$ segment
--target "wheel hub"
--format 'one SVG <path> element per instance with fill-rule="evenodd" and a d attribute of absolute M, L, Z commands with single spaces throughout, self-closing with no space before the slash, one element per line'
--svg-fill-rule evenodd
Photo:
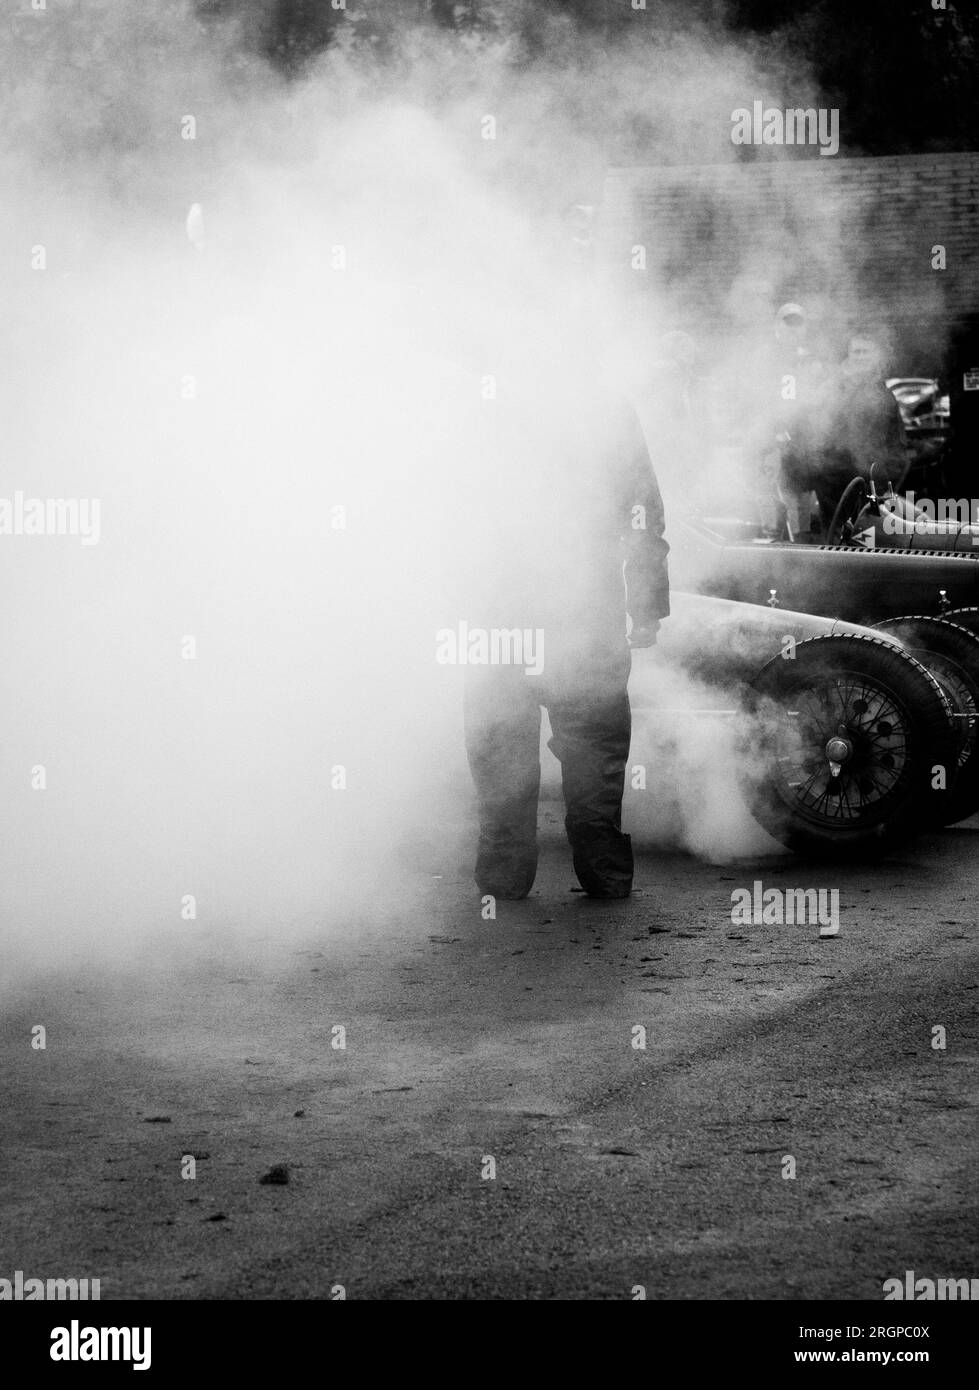
<path fill-rule="evenodd" d="M 825 751 L 831 776 L 835 778 L 840 776 L 843 764 L 847 762 L 852 758 L 854 750 L 853 742 L 847 736 L 845 728 L 841 726 L 839 732 L 827 741 Z"/>

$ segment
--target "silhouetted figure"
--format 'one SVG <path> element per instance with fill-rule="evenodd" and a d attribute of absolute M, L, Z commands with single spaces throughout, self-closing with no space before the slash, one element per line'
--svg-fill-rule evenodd
<path fill-rule="evenodd" d="M 514 401 L 504 388 L 492 414 L 486 457 L 472 512 L 479 537 L 471 590 L 470 627 L 535 634 L 536 674 L 514 662 L 468 666 L 465 710 L 467 749 L 479 804 L 480 832 L 475 878 L 481 892 L 503 898 L 524 898 L 534 883 L 538 857 L 537 830 L 541 706 L 547 708 L 553 733 L 550 746 L 561 763 L 567 830 L 578 880 L 591 897 L 626 897 L 632 889 L 633 865 L 630 837 L 621 831 L 621 809 L 631 732 L 629 696 L 630 646 L 652 646 L 660 621 L 670 613 L 662 500 L 638 421 L 630 405 L 603 398 L 590 382 L 570 373 L 556 387 L 542 386 Z M 627 613 L 633 623 L 627 641 Z"/>
<path fill-rule="evenodd" d="M 850 336 L 847 355 L 836 376 L 828 382 L 821 397 L 820 428 L 822 447 L 813 481 L 825 533 L 847 484 L 856 476 L 869 479 L 876 464 L 875 481 L 883 487 L 889 481 L 899 490 L 909 466 L 905 434 L 898 403 L 884 381 L 882 348 L 870 334 L 858 333 Z"/>
<path fill-rule="evenodd" d="M 785 528 L 792 539 L 806 538 L 809 532 L 817 438 L 813 418 L 825 373 L 822 363 L 807 345 L 807 319 L 800 305 L 788 302 L 779 309 L 775 319 L 774 339 L 753 368 L 758 378 L 750 393 L 755 417 L 748 428 L 748 448 L 759 471 L 759 500 L 762 524 L 771 535 Z"/>

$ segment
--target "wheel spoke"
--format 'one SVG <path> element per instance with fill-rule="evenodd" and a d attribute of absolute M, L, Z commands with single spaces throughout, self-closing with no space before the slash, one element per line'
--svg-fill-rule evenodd
<path fill-rule="evenodd" d="M 907 717 L 890 692 L 859 676 L 837 675 L 815 681 L 791 693 L 792 709 L 774 743 L 774 775 L 795 808 L 804 818 L 825 824 L 853 823 L 879 810 L 879 803 L 892 794 L 906 773 L 909 758 Z M 827 745 L 833 740 L 842 741 L 848 750 L 835 777 L 831 773 Z M 977 714 L 975 735 L 979 738 L 979 718 Z"/>

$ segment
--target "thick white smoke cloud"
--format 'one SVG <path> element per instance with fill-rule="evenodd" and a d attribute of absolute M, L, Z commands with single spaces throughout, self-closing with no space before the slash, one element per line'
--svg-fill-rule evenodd
<path fill-rule="evenodd" d="M 615 340 L 616 312 L 571 253 L 564 212 L 600 192 L 611 130 L 641 115 L 650 133 L 650 158 L 694 159 L 748 89 L 776 90 L 754 55 L 701 35 L 607 55 L 559 24 L 545 60 L 523 61 L 512 38 L 466 48 L 427 29 L 408 33 L 382 63 L 340 43 L 293 84 L 246 55 L 233 26 L 200 29 L 185 7 L 118 1 L 89 26 L 53 5 L 29 48 L 6 58 L 3 248 L 7 266 L 4 496 L 99 499 L 99 544 L 67 536 L 3 536 L 0 551 L 7 626 L 2 703 L 4 815 L 2 897 L 9 976 L 21 966 L 140 954 L 194 934 L 339 930 L 365 903 L 409 900 L 417 873 L 454 871 L 470 852 L 470 797 L 461 740 L 459 673 L 434 664 L 435 630 L 454 622 L 450 559 L 466 543 L 457 526 L 486 422 L 483 376 L 514 379 L 529 365 L 559 393 L 568 333 L 589 325 L 623 391 L 633 343 Z M 686 844 L 743 851 L 769 844 L 738 809 L 725 837 L 700 790 L 737 779 L 730 747 L 710 734 L 682 755 L 706 770 L 683 813 Z M 191 203 L 203 208 L 192 245 L 184 225 Z M 180 917 L 185 894 L 197 898 L 197 921 Z M 196 141 L 181 138 L 186 115 L 196 117 Z M 496 140 L 483 139 L 485 116 L 496 118 Z"/>

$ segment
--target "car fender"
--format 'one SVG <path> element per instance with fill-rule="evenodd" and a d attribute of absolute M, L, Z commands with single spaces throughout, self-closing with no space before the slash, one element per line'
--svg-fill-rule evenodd
<path fill-rule="evenodd" d="M 635 703 L 662 703 L 664 692 L 668 694 L 670 673 L 696 681 L 708 703 L 711 689 L 726 690 L 749 682 L 768 661 L 781 654 L 790 660 L 794 646 L 812 637 L 834 635 L 886 636 L 863 625 L 803 612 L 675 591 L 671 596 L 671 616 L 662 623 L 656 647 L 633 651 L 633 675 L 630 687 Z M 891 645 L 902 647 L 901 640 L 886 634 Z"/>

